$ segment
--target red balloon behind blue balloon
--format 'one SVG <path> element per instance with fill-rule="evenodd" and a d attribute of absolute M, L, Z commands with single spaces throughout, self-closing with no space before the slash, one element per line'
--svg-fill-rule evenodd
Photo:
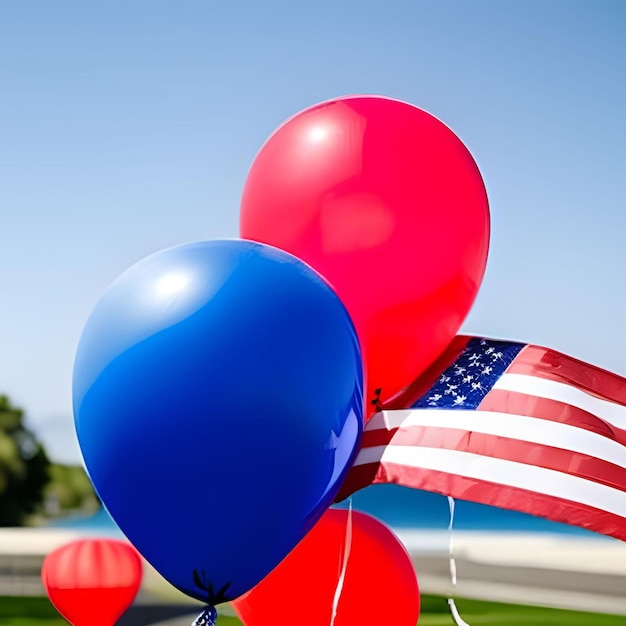
<path fill-rule="evenodd" d="M 347 626 L 374 624 L 386 624 L 396 626 L 415 626 L 418 620 L 420 605 L 418 581 L 412 561 L 405 547 L 387 526 L 373 517 L 363 513 L 332 509 L 327 511 L 317 524 L 286 558 L 265 578 L 249 592 L 233 603 L 236 612 L 247 626 L 317 626 L 324 624 Z"/>
<path fill-rule="evenodd" d="M 42 566 L 42 581 L 50 600 L 58 611 L 74 626 L 113 626 L 133 601 L 138 592 L 142 579 L 142 564 L 139 555 L 131 545 L 124 541 L 101 538 L 85 538 L 68 543 L 54 550 L 47 555 Z"/>
<path fill-rule="evenodd" d="M 359 335 L 366 370 L 368 415 L 404 388 L 435 360 L 457 333 L 477 294 L 486 265 L 489 236 L 489 205 L 480 172 L 467 148 L 449 128 L 430 114 L 404 102 L 376 96 L 352 96 L 325 102 L 307 109 L 289 119 L 270 136 L 253 162 L 243 190 L 240 236 L 277 246 L 309 263 L 331 283 L 349 311 Z"/>

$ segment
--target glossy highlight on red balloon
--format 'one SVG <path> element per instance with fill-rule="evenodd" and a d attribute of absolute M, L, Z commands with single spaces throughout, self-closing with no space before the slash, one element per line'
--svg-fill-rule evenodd
<path fill-rule="evenodd" d="M 415 626 L 419 617 L 420 601 L 418 582 L 414 567 L 406 548 L 387 526 L 372 516 L 360 512 L 341 509 L 329 509 L 313 528 L 287 557 L 255 587 L 232 603 L 238 615 L 246 626 L 316 626 L 332 623 L 336 626 L 352 626 L 376 623 L 397 626 Z"/>
<path fill-rule="evenodd" d="M 439 356 L 457 333 L 475 298 L 483 276 L 487 260 L 490 222 L 487 194 L 478 168 L 468 149 L 448 127 L 432 115 L 408 103 L 378 96 L 348 96 L 315 105 L 291 117 L 269 137 L 252 163 L 241 197 L 240 236 L 277 246 L 301 258 L 326 278 L 346 305 L 358 331 L 367 377 L 366 411 L 368 417 L 407 386 Z"/>
<path fill-rule="evenodd" d="M 143 573 L 141 558 L 135 549 L 127 542 L 120 540 L 100 538 L 87 538 L 68 543 L 50 552 L 44 560 L 41 573 L 42 581 L 51 602 L 63 617 L 74 626 L 113 626 L 132 603 L 140 588 Z"/>

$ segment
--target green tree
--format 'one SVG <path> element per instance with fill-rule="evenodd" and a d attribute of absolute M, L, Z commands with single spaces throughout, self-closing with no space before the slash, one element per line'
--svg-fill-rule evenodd
<path fill-rule="evenodd" d="M 44 449 L 30 430 L 26 428 L 23 422 L 23 411 L 11 405 L 7 396 L 0 394 L 0 526 L 16 526 L 23 525 L 28 515 L 34 513 L 42 503 L 44 495 L 44 488 L 49 480 L 49 470 L 50 462 Z"/>
<path fill-rule="evenodd" d="M 86 473 L 82 467 L 56 464 L 52 464 L 49 469 L 51 480 L 45 490 L 46 500 L 55 502 L 58 509 L 55 515 L 62 515 L 71 512 L 94 513 L 99 507 L 99 500 Z"/>

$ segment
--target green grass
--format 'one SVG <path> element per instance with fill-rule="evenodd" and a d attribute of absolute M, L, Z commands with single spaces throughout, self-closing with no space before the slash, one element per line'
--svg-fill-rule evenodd
<path fill-rule="evenodd" d="M 626 623 L 624 616 L 618 616 L 506 604 L 474 600 L 457 599 L 456 604 L 462 617 L 471 626 L 525 626 L 529 625 L 544 626 L 617 626 Z M 67 622 L 61 618 L 47 598 L 35 597 L 0 597 L 0 625 L 5 626 L 67 626 Z M 422 599 L 422 611 L 418 626 L 449 626 L 455 624 L 450 616 L 446 598 L 424 595 Z M 218 619 L 218 626 L 242 626 L 237 618 L 222 614 Z M 384 613 L 377 622 L 382 626 L 394 626 L 384 622 Z"/>
<path fill-rule="evenodd" d="M 462 618 L 471 626 L 481 626 L 485 625 L 496 626 L 520 626 L 524 625 L 553 626 L 567 625 L 572 626 L 615 626 L 625 624 L 625 616 L 619 616 L 537 607 L 533 607 L 465 599 L 455 599 L 455 603 Z M 449 612 L 447 599 L 443 597 L 426 595 L 421 598 L 422 606 L 421 615 L 419 621 L 419 626 L 448 626 L 454 624 Z"/>
<path fill-rule="evenodd" d="M 68 622 L 61 616 L 46 597 L 29 597 L 23 596 L 15 597 L 1 596 L 0 601 L 0 626 L 68 626 Z M 234 616 L 222 615 L 218 617 L 218 626 L 241 626 L 242 622 Z"/>
<path fill-rule="evenodd" d="M 69 623 L 62 618 L 47 598 L 39 597 L 0 597 L 0 625 L 5 626 L 67 626 Z"/>

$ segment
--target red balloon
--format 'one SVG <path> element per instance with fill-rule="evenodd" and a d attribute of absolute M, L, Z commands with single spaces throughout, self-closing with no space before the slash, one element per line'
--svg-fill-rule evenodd
<path fill-rule="evenodd" d="M 419 617 L 420 601 L 417 577 L 410 557 L 404 546 L 388 527 L 373 517 L 359 512 L 330 509 L 287 557 L 255 587 L 232 603 L 240 619 L 248 626 L 317 626 L 331 623 L 333 601 L 341 574 L 344 554 L 347 554 L 347 566 L 336 610 L 334 626 L 377 623 L 398 626 L 415 626 Z M 351 518 L 351 542 L 346 541 L 350 514 Z"/>
<path fill-rule="evenodd" d="M 69 543 L 49 553 L 44 560 L 42 568 L 42 580 L 50 601 L 64 618 L 75 626 L 113 626 L 134 600 L 140 587 L 142 578 L 142 561 L 136 550 L 128 543 L 120 540 L 106 539 L 83 539 Z"/>
<path fill-rule="evenodd" d="M 318 104 L 291 117 L 271 135 L 254 159 L 242 192 L 240 236 L 284 249 L 306 261 L 329 281 L 352 315 L 359 334 L 367 376 L 368 416 L 412 381 L 438 357 L 458 331 L 475 298 L 483 276 L 487 260 L 490 226 L 488 200 L 481 175 L 469 151 L 450 129 L 429 113 L 404 102 L 377 96 L 350 96 Z"/>

